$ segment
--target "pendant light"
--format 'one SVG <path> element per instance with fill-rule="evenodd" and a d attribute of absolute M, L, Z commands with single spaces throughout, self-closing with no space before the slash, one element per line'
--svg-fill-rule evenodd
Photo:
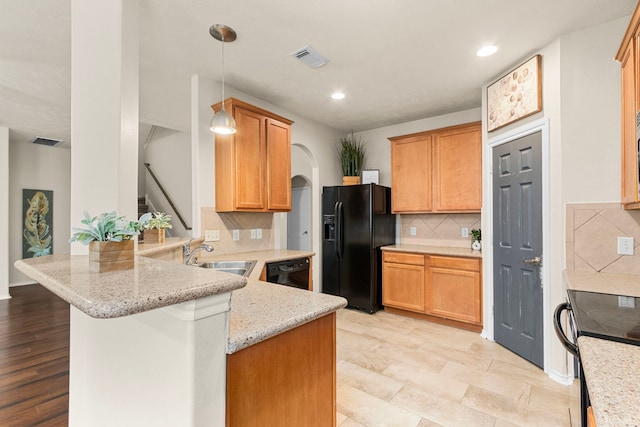
<path fill-rule="evenodd" d="M 215 24 L 210 27 L 209 32 L 212 37 L 222 42 L 222 102 L 221 110 L 217 113 L 214 112 L 214 115 L 211 121 L 210 130 L 217 134 L 232 134 L 236 132 L 236 123 L 232 116 L 225 110 L 224 103 L 224 44 L 236 40 L 237 35 L 235 31 L 229 27 L 221 24 Z"/>

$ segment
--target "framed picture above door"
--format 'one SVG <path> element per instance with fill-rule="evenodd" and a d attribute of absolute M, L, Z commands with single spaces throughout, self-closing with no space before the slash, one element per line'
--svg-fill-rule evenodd
<path fill-rule="evenodd" d="M 493 131 L 536 113 L 542 111 L 542 88 L 541 55 L 536 55 L 531 58 L 487 87 L 487 128 L 489 132 Z"/>

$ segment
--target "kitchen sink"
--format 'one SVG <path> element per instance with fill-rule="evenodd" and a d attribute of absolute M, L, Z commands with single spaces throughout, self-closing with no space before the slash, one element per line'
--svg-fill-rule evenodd
<path fill-rule="evenodd" d="M 197 266 L 203 268 L 212 269 L 216 271 L 220 271 L 243 276 L 248 277 L 251 273 L 257 262 L 256 260 L 249 260 L 245 261 L 219 261 L 205 262 Z"/>

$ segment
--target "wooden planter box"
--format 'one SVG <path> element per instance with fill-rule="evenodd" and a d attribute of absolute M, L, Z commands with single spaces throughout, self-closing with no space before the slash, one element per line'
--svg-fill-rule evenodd
<path fill-rule="evenodd" d="M 360 183 L 360 176 L 343 176 L 343 185 L 359 185 Z"/>
<path fill-rule="evenodd" d="M 165 243 L 165 229 L 149 229 L 143 231 L 143 239 L 144 243 Z"/>
<path fill-rule="evenodd" d="M 134 266 L 134 240 L 126 240 L 121 242 L 110 242 L 94 241 L 89 243 L 89 255 L 90 271 L 95 272 L 106 272 L 132 269 Z"/>

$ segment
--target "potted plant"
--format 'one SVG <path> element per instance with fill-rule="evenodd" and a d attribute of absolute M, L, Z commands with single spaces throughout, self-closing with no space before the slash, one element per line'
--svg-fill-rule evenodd
<path fill-rule="evenodd" d="M 337 148 L 343 176 L 343 185 L 354 185 L 360 183 L 360 174 L 364 164 L 365 153 L 364 149 L 365 143 L 359 138 L 355 137 L 352 130 L 351 135 L 341 138 Z"/>
<path fill-rule="evenodd" d="M 146 213 L 139 218 L 140 230 L 143 232 L 142 239 L 146 243 L 165 243 L 165 231 L 172 228 L 171 219 L 171 215 L 160 212 L 155 212 L 153 213 Z"/>
<path fill-rule="evenodd" d="M 471 244 L 472 249 L 477 251 L 481 250 L 481 230 L 479 229 L 471 229 L 470 232 L 471 233 L 472 245 Z"/>
<path fill-rule="evenodd" d="M 134 242 L 132 238 L 139 234 L 139 222 L 127 220 L 124 216 L 120 216 L 115 212 L 102 213 L 98 216 L 92 217 L 85 211 L 81 223 L 86 226 L 82 228 L 72 227 L 73 232 L 69 242 L 79 242 L 89 246 L 89 253 L 90 271 L 103 272 L 129 269 L 134 267 Z"/>

